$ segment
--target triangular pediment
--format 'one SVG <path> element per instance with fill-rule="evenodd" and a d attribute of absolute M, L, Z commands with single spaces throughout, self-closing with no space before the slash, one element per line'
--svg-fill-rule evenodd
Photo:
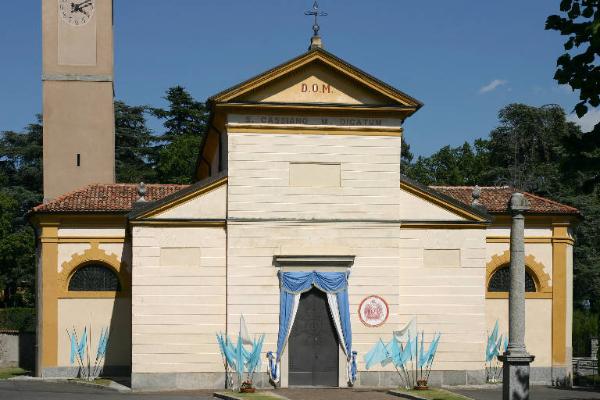
<path fill-rule="evenodd" d="M 331 54 L 321 49 L 314 49 L 266 72 L 211 97 L 210 101 L 217 103 L 325 104 L 380 106 L 397 107 L 416 110 L 422 105 L 419 101 L 377 79 Z"/>

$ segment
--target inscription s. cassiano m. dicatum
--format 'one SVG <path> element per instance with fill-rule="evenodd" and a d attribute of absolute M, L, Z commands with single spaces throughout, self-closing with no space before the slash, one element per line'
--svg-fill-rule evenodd
<path fill-rule="evenodd" d="M 294 116 L 282 116 L 260 115 L 244 115 L 244 122 L 250 124 L 278 124 L 301 125 L 325 125 L 348 126 L 383 126 L 383 120 L 375 118 L 356 118 L 334 117 L 316 117 Z"/>

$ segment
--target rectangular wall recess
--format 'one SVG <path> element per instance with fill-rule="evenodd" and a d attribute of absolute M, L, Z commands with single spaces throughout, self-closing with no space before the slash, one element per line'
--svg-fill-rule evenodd
<path fill-rule="evenodd" d="M 341 187 L 341 165 L 338 163 L 289 163 L 289 185 L 295 187 Z"/>
<path fill-rule="evenodd" d="M 425 267 L 460 267 L 460 249 L 424 249 L 423 261 Z"/>

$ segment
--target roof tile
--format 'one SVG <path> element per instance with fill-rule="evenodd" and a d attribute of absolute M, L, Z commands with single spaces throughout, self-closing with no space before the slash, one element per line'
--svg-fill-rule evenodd
<path fill-rule="evenodd" d="M 53 200 L 47 203 L 36 206 L 33 210 L 35 212 L 130 212 L 138 196 L 137 184 L 92 184 L 78 190 L 68 193 Z M 172 194 L 189 186 L 190 185 L 166 184 L 147 184 L 145 199 L 149 201 L 153 201 L 161 199 L 168 195 Z"/>
<path fill-rule="evenodd" d="M 501 213 L 508 212 L 508 207 L 510 199 L 514 189 L 506 185 L 501 187 L 480 187 L 481 191 L 480 202 L 490 213 Z M 575 208 L 561 203 L 526 192 L 523 192 L 525 196 L 530 202 L 530 208 L 529 212 L 533 213 L 548 214 L 571 214 L 578 215 L 579 211 Z M 475 187 L 471 186 L 431 186 L 431 188 L 466 204 L 471 205 L 473 200 L 472 194 Z"/>
<path fill-rule="evenodd" d="M 47 203 L 34 207 L 33 212 L 108 212 L 125 213 L 131 211 L 134 203 L 138 199 L 137 184 L 93 184 L 59 197 Z M 495 213 L 508 212 L 508 205 L 513 188 L 506 187 L 481 187 L 480 201 L 488 212 Z M 526 196 L 530 202 L 531 206 L 530 212 L 545 214 L 569 214 L 578 215 L 579 211 L 576 208 L 525 192 Z M 432 189 L 451 197 L 467 205 L 471 205 L 474 186 L 431 186 Z M 149 201 L 156 201 L 188 187 L 190 185 L 166 184 L 148 184 L 145 198 Z"/>

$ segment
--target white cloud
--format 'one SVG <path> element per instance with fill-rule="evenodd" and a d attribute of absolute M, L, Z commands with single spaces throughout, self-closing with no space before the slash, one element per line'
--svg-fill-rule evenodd
<path fill-rule="evenodd" d="M 479 93 L 482 93 L 481 94 L 493 91 L 499 87 L 500 86 L 507 84 L 508 82 L 507 80 L 495 79 L 488 84 L 480 88 Z"/>
<path fill-rule="evenodd" d="M 575 113 L 570 114 L 567 116 L 567 120 L 575 123 L 580 126 L 583 132 L 588 132 L 592 130 L 596 124 L 600 122 L 600 109 L 590 109 L 582 118 L 578 118 Z"/>

